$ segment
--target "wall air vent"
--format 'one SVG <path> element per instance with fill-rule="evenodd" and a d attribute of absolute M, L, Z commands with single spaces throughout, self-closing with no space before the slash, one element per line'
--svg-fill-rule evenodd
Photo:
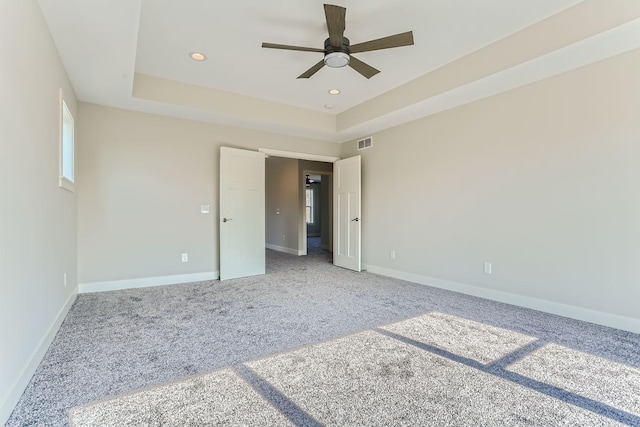
<path fill-rule="evenodd" d="M 372 147 L 372 137 L 368 137 L 357 141 L 357 149 L 360 150 L 367 149 Z"/>

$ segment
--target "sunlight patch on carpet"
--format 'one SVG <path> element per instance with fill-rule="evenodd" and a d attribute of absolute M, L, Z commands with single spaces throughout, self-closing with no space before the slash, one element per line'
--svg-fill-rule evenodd
<path fill-rule="evenodd" d="M 430 313 L 386 326 L 380 328 L 425 344 L 430 345 L 460 356 L 485 364 L 495 361 L 536 340 L 537 338 L 447 314 L 435 312 Z"/>
<path fill-rule="evenodd" d="M 77 407 L 70 410 L 71 427 L 96 426 L 122 426 L 135 425 L 154 426 L 167 425 L 171 426 L 188 425 L 292 425 L 286 418 L 248 384 L 230 369 L 204 374 L 137 392 Z"/>
<path fill-rule="evenodd" d="M 563 389 L 606 404 L 635 415 L 640 415 L 640 369 L 575 350 L 555 344 L 548 344 L 509 366 L 508 370 L 533 379 L 550 384 Z"/>
<path fill-rule="evenodd" d="M 375 426 L 398 425 L 427 425 L 431 426 L 452 425 L 621 425 L 615 421 L 511 382 L 372 331 L 360 333 L 244 364 L 323 425 L 360 425 Z"/>

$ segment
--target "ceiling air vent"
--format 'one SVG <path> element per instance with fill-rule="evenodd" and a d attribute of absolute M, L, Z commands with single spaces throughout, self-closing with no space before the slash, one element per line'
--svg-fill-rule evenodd
<path fill-rule="evenodd" d="M 372 147 L 372 137 L 368 137 L 357 141 L 357 149 L 360 150 L 367 149 Z"/>

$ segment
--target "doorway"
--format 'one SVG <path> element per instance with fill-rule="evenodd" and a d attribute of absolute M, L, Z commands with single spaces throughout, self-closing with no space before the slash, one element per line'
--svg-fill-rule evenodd
<path fill-rule="evenodd" d="M 258 214 L 253 221 L 243 221 L 249 224 L 260 224 L 262 245 L 258 241 L 256 232 L 250 234 L 257 239 L 243 239 L 238 234 L 248 227 L 234 227 L 224 238 L 220 232 L 220 277 L 223 278 L 223 258 L 227 257 L 229 242 L 235 242 L 239 239 L 246 243 L 251 243 L 251 248 L 262 253 L 261 262 L 264 266 L 264 249 L 272 249 L 297 255 L 307 255 L 305 209 L 305 183 L 303 176 L 305 170 L 328 173 L 319 175 L 328 175 L 331 183 L 328 187 L 330 192 L 329 203 L 333 207 L 328 210 L 330 217 L 329 223 L 334 233 L 329 233 L 330 245 L 334 265 L 356 271 L 361 271 L 361 156 L 355 156 L 345 159 L 333 157 L 260 148 L 254 155 L 260 158 L 260 168 L 249 165 L 228 168 L 221 151 L 220 172 L 221 191 L 220 196 L 220 222 L 226 225 L 235 218 L 227 212 L 229 203 L 234 199 L 222 192 L 223 184 L 235 182 L 232 178 L 237 176 L 240 183 L 247 181 L 241 171 L 250 171 L 251 177 L 258 173 L 261 177 L 262 185 L 252 186 L 248 190 L 260 194 L 260 208 L 256 205 L 250 209 L 241 209 L 242 212 L 251 211 Z M 271 156 L 282 161 L 287 161 L 291 167 L 286 168 L 294 179 L 285 179 L 288 190 L 284 191 L 276 187 L 276 202 L 272 204 L 272 198 L 268 196 L 269 185 L 264 185 L 278 180 L 267 179 L 268 170 L 265 163 Z M 279 233 L 291 225 L 290 217 L 294 217 L 295 230 L 290 233 Z M 280 202 L 291 203 L 295 204 L 286 208 L 281 216 Z M 253 152 L 245 150 L 236 150 L 239 158 L 242 151 L 247 151 L 247 157 Z M 229 189 L 235 191 L 235 185 L 230 184 Z M 295 197 L 286 197 L 287 193 L 292 193 Z M 279 173 L 281 168 L 270 168 Z M 275 237 L 276 244 L 268 242 Z M 260 212 L 264 221 L 258 218 Z M 279 220 L 271 221 L 279 216 Z"/>
<path fill-rule="evenodd" d="M 307 255 L 330 255 L 332 251 L 333 227 L 332 171 L 312 170 L 303 170 L 305 191 L 304 204 L 303 230 L 304 232 L 303 240 L 306 245 L 301 250 Z"/>
<path fill-rule="evenodd" d="M 332 169 L 334 163 L 273 156 L 268 156 L 265 161 L 265 248 L 298 256 L 308 255 L 310 247 L 313 253 L 320 252 L 328 255 L 332 249 L 333 233 Z"/>

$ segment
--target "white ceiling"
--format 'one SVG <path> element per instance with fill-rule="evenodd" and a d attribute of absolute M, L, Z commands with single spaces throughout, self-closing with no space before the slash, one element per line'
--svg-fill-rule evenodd
<path fill-rule="evenodd" d="M 354 44 L 410 30 L 414 32 L 415 45 L 354 55 L 382 72 L 368 80 L 350 68 L 334 69 L 325 67 L 310 79 L 295 78 L 321 59 L 323 54 L 261 48 L 261 42 L 268 42 L 322 48 L 327 33 L 322 2 L 313 0 L 248 1 L 170 0 L 38 0 L 79 100 L 112 106 L 213 122 L 252 127 L 339 142 L 439 110 L 433 106 L 416 108 L 419 102 L 340 132 L 334 125 L 323 129 L 310 129 L 234 115 L 221 106 L 199 107 L 133 95 L 136 73 L 202 87 L 202 93 L 209 93 L 206 88 L 223 91 L 231 103 L 249 102 L 253 97 L 271 102 L 275 110 L 283 104 L 311 110 L 319 117 L 336 116 L 531 25 L 581 2 L 577 0 L 407 0 L 391 2 L 387 0 L 342 0 L 333 2 L 347 8 L 345 36 Z M 192 50 L 206 53 L 208 61 L 195 62 L 187 56 Z M 336 96 L 328 95 L 328 89 L 337 88 L 343 92 Z M 560 61 L 551 59 L 546 67 L 557 66 Z"/>
<path fill-rule="evenodd" d="M 323 58 L 321 53 L 295 52 L 260 48 L 263 41 L 275 43 L 322 48 L 328 35 L 321 1 L 282 0 L 275 1 L 207 1 L 143 0 L 136 60 L 136 71 L 165 78 L 229 91 L 308 108 L 323 110 L 325 104 L 332 103 L 336 113 L 362 102 L 501 38 L 578 2 L 574 0 L 501 0 L 483 1 L 453 0 L 441 1 L 407 0 L 399 2 L 386 0 L 340 1 L 347 9 L 346 35 L 353 44 L 410 30 L 414 32 L 415 46 L 363 53 L 355 56 L 382 71 L 369 81 L 350 68 L 334 69 L 324 68 L 308 80 L 295 78 Z M 211 59 L 200 65 L 187 58 L 187 53 L 195 50 L 205 52 Z M 343 91 L 339 96 L 331 96 L 326 92 L 334 87 Z"/>

